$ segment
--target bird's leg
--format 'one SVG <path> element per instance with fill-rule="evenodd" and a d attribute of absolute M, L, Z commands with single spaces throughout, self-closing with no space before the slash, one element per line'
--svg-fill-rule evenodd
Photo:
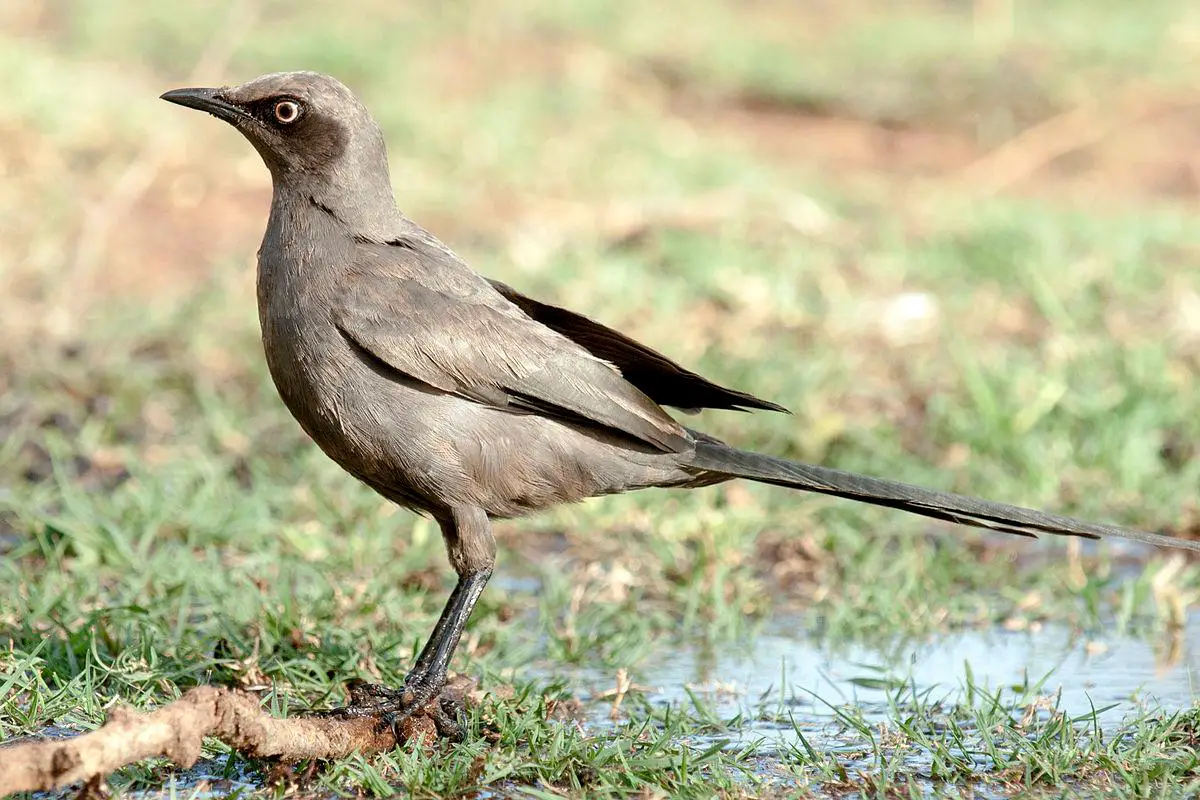
<path fill-rule="evenodd" d="M 381 708 L 398 706 L 407 687 L 421 683 L 429 673 L 441 643 L 445 642 L 447 636 L 451 636 L 456 644 L 461 634 L 462 622 L 457 633 L 450 630 L 457 609 L 462 606 L 463 594 L 468 581 L 476 580 L 478 576 L 468 576 L 465 580 L 460 578 L 449 598 L 434 628 L 407 676 L 401 689 L 395 689 L 384 685 L 354 680 L 348 684 L 349 705 L 330 712 L 338 716 L 360 716 L 378 713 Z M 488 575 L 482 575 L 482 583 L 486 583 Z"/>
<path fill-rule="evenodd" d="M 391 722 L 394 729 L 409 716 L 431 705 L 445 686 L 449 664 L 468 620 L 492 573 L 495 561 L 495 542 L 488 517 L 481 508 L 457 508 L 439 520 L 451 564 L 458 575 L 458 581 L 430 637 L 422 649 L 400 692 L 399 703 L 391 712 Z M 449 712 L 438 703 L 433 703 L 430 711 L 440 730 L 458 728 L 449 718 Z"/>
<path fill-rule="evenodd" d="M 434 703 L 446 683 L 448 667 L 469 618 L 492 573 L 491 567 L 479 571 L 461 575 L 431 635 L 426 643 L 388 711 L 391 716 L 390 722 L 394 727 L 413 714 L 424 710 L 432 716 L 443 734 L 458 727 L 449 720 L 458 711 L 443 708 L 440 703 Z"/>
<path fill-rule="evenodd" d="M 339 716 L 380 715 L 399 734 L 399 724 L 418 712 L 429 714 L 441 734 L 453 737 L 459 733 L 459 727 L 452 717 L 458 713 L 450 702 L 444 703 L 438 698 L 446 683 L 448 667 L 469 618 L 492 573 L 495 561 L 495 543 L 488 518 L 481 509 L 455 509 L 440 521 L 450 560 L 458 575 L 458 580 L 429 638 L 423 647 L 412 669 L 399 690 L 362 683 L 350 686 L 350 706 L 328 713 Z"/>
<path fill-rule="evenodd" d="M 436 676 L 439 670 L 444 674 L 468 619 L 492 572 L 490 568 L 483 571 L 460 577 L 453 590 L 433 630 L 404 681 L 405 690 L 427 682 L 431 676 Z"/>

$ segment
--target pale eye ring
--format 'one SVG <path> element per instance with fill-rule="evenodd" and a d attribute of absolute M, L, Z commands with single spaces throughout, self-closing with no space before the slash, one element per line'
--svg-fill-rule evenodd
<path fill-rule="evenodd" d="M 282 124 L 289 124 L 294 122 L 301 116 L 301 107 L 299 103 L 293 100 L 279 100 L 274 107 L 274 113 L 276 120 Z"/>

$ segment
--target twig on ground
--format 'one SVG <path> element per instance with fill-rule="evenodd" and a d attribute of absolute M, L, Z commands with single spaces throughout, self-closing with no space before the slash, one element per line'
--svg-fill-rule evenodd
<path fill-rule="evenodd" d="M 242 690 L 202 686 L 187 691 L 180 699 L 154 711 L 141 713 L 124 708 L 113 708 L 106 723 L 95 731 L 65 740 L 28 741 L 0 748 L 0 797 L 16 792 L 49 790 L 79 782 L 92 782 L 123 766 L 151 757 L 164 756 L 185 769 L 199 760 L 204 737 L 215 737 L 249 758 L 267 758 L 285 762 L 342 758 L 354 753 L 371 754 L 390 750 L 397 745 L 392 729 L 377 716 L 350 718 L 320 717 L 275 718 L 261 708 L 258 697 Z M 435 722 L 428 716 L 417 713 L 401 726 L 405 741 L 434 742 L 438 736 Z M 462 703 L 475 685 L 472 679 L 460 676 L 449 683 L 441 696 Z"/>
<path fill-rule="evenodd" d="M 615 694 L 610 714 L 610 719 L 615 720 L 619 718 L 621 705 L 632 684 L 628 671 L 624 668 L 620 668 L 617 672 L 616 681 L 617 681 Z"/>

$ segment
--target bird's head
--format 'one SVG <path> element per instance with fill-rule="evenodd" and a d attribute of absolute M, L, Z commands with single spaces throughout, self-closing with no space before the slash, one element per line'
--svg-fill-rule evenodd
<path fill-rule="evenodd" d="M 331 202 L 339 196 L 361 198 L 376 194 L 386 195 L 387 205 L 392 205 L 386 150 L 382 132 L 368 111 L 348 88 L 330 76 L 305 71 L 267 74 L 235 87 L 174 89 L 161 95 L 163 100 L 207 112 L 231 124 L 255 146 L 274 177 L 277 192 L 284 185 L 321 195 Z"/>

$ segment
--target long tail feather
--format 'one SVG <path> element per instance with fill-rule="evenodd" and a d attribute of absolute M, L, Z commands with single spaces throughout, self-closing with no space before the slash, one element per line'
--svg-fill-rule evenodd
<path fill-rule="evenodd" d="M 1200 541 L 1182 539 L 1101 523 L 1090 523 L 1059 515 L 915 486 L 895 481 L 739 450 L 711 441 L 700 441 L 690 465 L 707 471 L 899 509 L 915 514 L 965 525 L 1033 537 L 1043 533 L 1091 538 L 1116 537 L 1162 547 L 1178 548 L 1200 552 Z"/>

